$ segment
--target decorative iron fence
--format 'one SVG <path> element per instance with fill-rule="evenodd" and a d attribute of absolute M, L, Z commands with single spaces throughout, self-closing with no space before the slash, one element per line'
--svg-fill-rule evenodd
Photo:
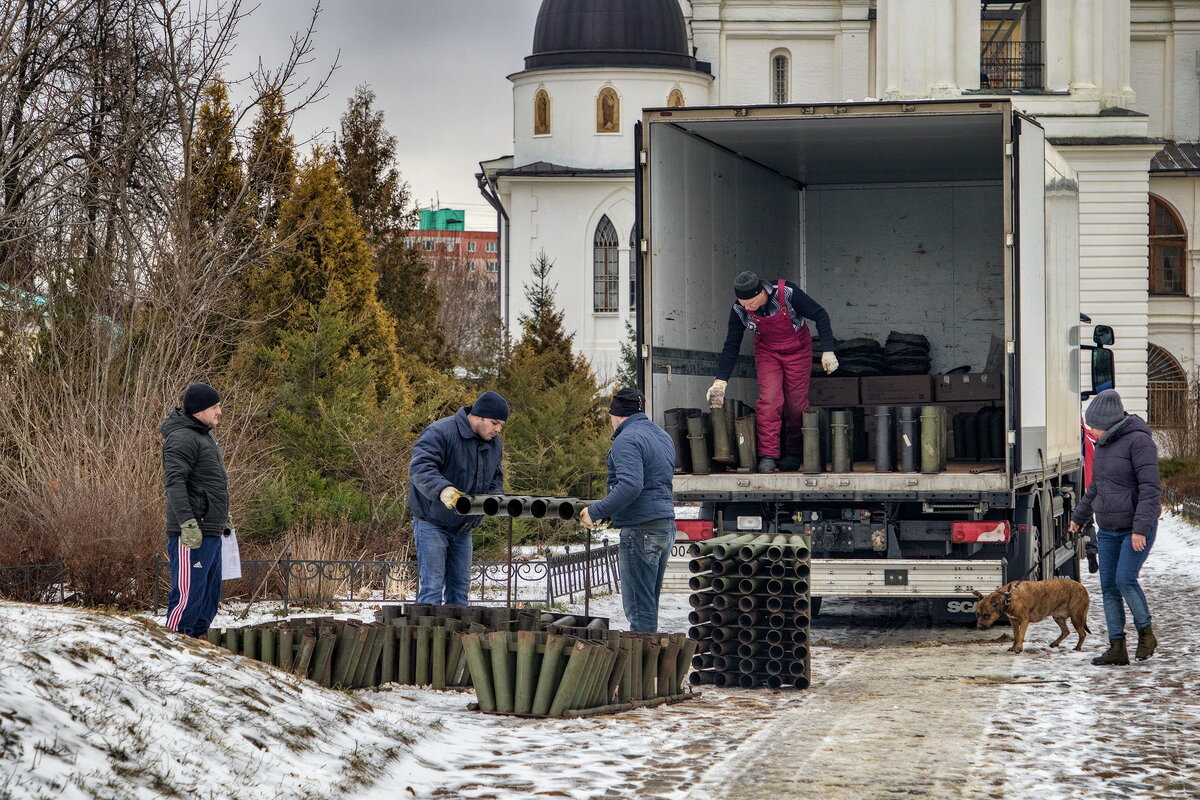
<path fill-rule="evenodd" d="M 1178 508 L 1181 516 L 1190 522 L 1200 524 L 1200 500 L 1184 497 L 1172 488 L 1163 486 L 1162 491 L 1163 504 Z"/>
<path fill-rule="evenodd" d="M 285 614 L 295 604 L 410 602 L 416 599 L 419 588 L 419 575 L 416 561 L 333 561 L 294 559 L 286 552 L 277 560 L 242 560 L 242 578 L 224 582 L 223 599 L 265 600 L 281 602 Z M 619 571 L 616 546 L 604 541 L 603 546 L 551 556 L 547 560 L 475 562 L 471 565 L 469 599 L 472 604 L 552 603 L 558 598 L 603 588 L 608 591 L 619 591 Z M 156 556 L 157 583 L 154 598 L 155 611 L 165 607 L 170 584 L 169 563 L 160 556 Z"/>
<path fill-rule="evenodd" d="M 1148 385 L 1148 398 L 1149 404 L 1147 422 L 1159 428 L 1177 427 L 1186 423 L 1188 407 L 1188 385 L 1186 381 L 1163 380 L 1149 380 Z"/>
<path fill-rule="evenodd" d="M 45 603 L 65 603 L 65 561 L 51 564 L 6 566 L 0 568 L 0 598 L 24 602 Z"/>
<path fill-rule="evenodd" d="M 981 42 L 980 71 L 980 89 L 1040 89 L 1044 87 L 1044 62 L 1042 54 L 1043 42 L 1009 41 Z"/>

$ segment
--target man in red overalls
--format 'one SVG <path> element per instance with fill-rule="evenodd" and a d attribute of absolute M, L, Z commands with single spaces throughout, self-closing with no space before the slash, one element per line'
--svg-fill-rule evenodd
<path fill-rule="evenodd" d="M 728 379 L 732 374 L 745 329 L 755 333 L 755 356 L 759 393 L 756 409 L 758 471 L 796 470 L 800 467 L 802 448 L 802 413 L 808 406 L 808 391 L 812 360 L 812 336 L 804 319 L 812 319 L 816 324 L 822 344 L 827 348 L 821 359 L 823 369 L 830 374 L 839 367 L 832 349 L 834 341 L 828 314 L 823 307 L 793 284 L 782 279 L 773 284 L 763 281 L 754 272 L 744 271 L 734 279 L 734 290 L 737 300 L 731 308 L 726 341 L 718 360 L 716 378 L 706 395 L 710 407 L 722 406 Z M 781 439 L 784 420 L 787 427 L 786 449 Z"/>

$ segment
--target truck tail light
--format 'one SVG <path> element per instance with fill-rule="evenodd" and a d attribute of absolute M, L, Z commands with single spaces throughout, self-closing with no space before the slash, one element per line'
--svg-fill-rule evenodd
<path fill-rule="evenodd" d="M 1011 539 L 1011 524 L 1007 521 L 964 521 L 960 522 L 953 522 L 951 528 L 951 542 L 956 543 L 974 543 L 1007 542 Z"/>

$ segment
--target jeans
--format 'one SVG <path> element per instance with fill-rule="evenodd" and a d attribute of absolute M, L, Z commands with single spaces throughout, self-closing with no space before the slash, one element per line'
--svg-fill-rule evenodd
<path fill-rule="evenodd" d="M 1151 550 L 1156 535 L 1157 521 L 1146 534 L 1146 546 L 1140 553 L 1132 549 L 1132 533 L 1128 531 L 1114 531 L 1101 528 L 1097 529 L 1099 572 L 1107 631 L 1109 639 L 1123 639 L 1125 635 L 1125 604 L 1129 607 L 1135 626 L 1140 629 L 1152 625 L 1151 615 L 1143 592 L 1138 581 L 1139 572 Z"/>
<path fill-rule="evenodd" d="M 438 605 L 467 605 L 472 555 L 472 534 L 470 529 L 450 533 L 445 527 L 424 520 L 414 519 L 413 526 L 418 559 L 419 587 L 417 602 Z"/>
<path fill-rule="evenodd" d="M 658 619 L 658 601 L 667 564 L 677 529 L 674 519 L 662 519 L 625 527 L 620 530 L 619 547 L 619 560 L 622 602 L 632 632 L 656 632 Z"/>

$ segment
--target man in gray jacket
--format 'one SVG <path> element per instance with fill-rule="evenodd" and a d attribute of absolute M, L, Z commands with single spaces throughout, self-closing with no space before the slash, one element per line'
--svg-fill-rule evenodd
<path fill-rule="evenodd" d="M 171 585 L 168 597 L 167 627 L 197 638 L 205 637 L 220 602 L 222 585 L 221 552 L 222 535 L 232 530 L 227 475 L 220 446 L 212 432 L 221 416 L 220 394 L 205 383 L 192 383 L 183 393 L 181 406 L 174 409 L 161 423 L 163 476 L 166 504 L 165 516 Z"/>
<path fill-rule="evenodd" d="M 657 630 L 659 597 L 676 530 L 672 497 L 672 484 L 675 454 L 671 437 L 645 415 L 645 396 L 637 390 L 625 388 L 615 394 L 610 407 L 610 421 L 614 430 L 613 441 L 607 461 L 607 497 L 582 511 L 581 522 L 590 529 L 603 519 L 611 519 L 614 526 L 620 528 L 619 555 L 623 607 L 632 631 L 653 632 Z"/>

